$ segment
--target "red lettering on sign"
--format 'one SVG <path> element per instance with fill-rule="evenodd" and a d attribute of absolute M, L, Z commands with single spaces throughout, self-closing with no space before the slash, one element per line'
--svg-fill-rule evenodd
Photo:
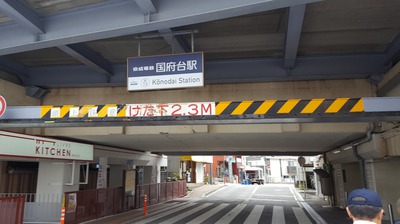
<path fill-rule="evenodd" d="M 155 116 L 154 113 L 154 106 L 150 105 L 145 105 L 144 108 L 145 109 L 143 115 L 146 116 Z"/>
<path fill-rule="evenodd" d="M 179 111 L 181 110 L 182 106 L 179 104 L 174 104 L 173 106 L 172 104 L 172 109 L 174 110 L 171 115 L 172 116 L 182 116 L 182 115 Z"/>
<path fill-rule="evenodd" d="M 189 104 L 188 107 L 192 110 L 187 113 L 191 116 L 195 116 L 198 115 L 198 108 L 197 104 Z"/>
<path fill-rule="evenodd" d="M 136 107 L 130 106 L 129 109 L 129 116 L 134 116 L 132 117 L 138 116 L 141 110 L 141 107 L 140 109 L 139 105 L 134 106 Z"/>
<path fill-rule="evenodd" d="M 35 154 L 42 155 L 60 156 L 63 157 L 70 157 L 71 155 L 71 151 L 70 149 L 66 149 L 50 147 L 46 147 L 36 146 L 35 150 Z"/>
<path fill-rule="evenodd" d="M 206 108 L 205 104 L 201 104 L 201 115 L 206 115 L 204 114 L 211 115 L 213 114 L 212 109 L 212 108 L 211 104 L 208 104 Z"/>
<path fill-rule="evenodd" d="M 160 116 L 163 116 L 165 111 L 166 114 L 167 110 L 165 108 L 169 107 L 168 106 L 168 104 L 161 104 L 157 105 L 157 106 L 159 110 Z"/>

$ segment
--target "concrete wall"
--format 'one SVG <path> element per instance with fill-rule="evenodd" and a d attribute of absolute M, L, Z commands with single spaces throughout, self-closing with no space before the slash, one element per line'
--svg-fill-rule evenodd
<path fill-rule="evenodd" d="M 53 105 L 74 104 L 78 105 L 87 104 L 99 104 L 114 103 L 118 104 L 133 103 L 147 103 L 192 102 L 258 100 L 274 99 L 281 100 L 296 98 L 304 99 L 317 98 L 357 97 L 375 96 L 375 87 L 365 80 L 349 80 L 344 80 L 303 81 L 291 82 L 252 83 L 240 84 L 224 84 L 208 85 L 203 88 L 195 88 L 176 90 L 153 91 L 135 92 L 128 92 L 125 87 L 83 88 L 67 88 L 53 89 L 43 98 L 43 105 Z"/>
<path fill-rule="evenodd" d="M 10 82 L 5 81 L 0 79 L 0 95 L 1 95 L 5 98 L 7 102 L 7 106 L 36 106 L 40 105 L 40 100 L 30 97 L 26 95 L 26 91 L 24 87 L 20 86 Z"/>
<path fill-rule="evenodd" d="M 342 164 L 342 170 L 344 171 L 345 177 L 343 177 L 344 185 L 344 191 L 348 193 L 354 189 L 363 187 L 362 186 L 362 183 L 359 165 L 358 163 L 345 163 L 347 164 Z"/>
<path fill-rule="evenodd" d="M 395 209 L 397 200 L 400 198 L 400 158 L 399 157 L 393 158 L 387 160 L 383 160 L 375 161 L 374 165 L 375 171 L 375 175 L 377 191 L 381 198 L 385 209 L 387 212 L 387 204 L 392 204 Z M 396 219 L 400 219 L 400 214 L 397 214 L 395 210 L 394 212 Z"/>

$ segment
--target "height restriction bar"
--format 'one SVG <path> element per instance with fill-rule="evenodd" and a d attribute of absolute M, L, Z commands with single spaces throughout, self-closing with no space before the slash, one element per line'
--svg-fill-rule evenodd
<path fill-rule="evenodd" d="M 307 122 L 371 121 L 396 120 L 400 119 L 400 97 L 378 97 L 376 98 L 347 98 L 327 99 L 319 98 L 307 100 L 298 99 L 280 100 L 248 101 L 195 102 L 191 103 L 166 103 L 114 104 L 96 105 L 92 104 L 84 105 L 56 105 L 20 107 L 8 107 L 0 118 L 0 127 L 11 126 L 12 123 L 42 123 L 46 122 L 63 123 L 71 126 L 82 121 L 105 122 L 136 122 L 143 121 L 155 123 L 177 121 L 204 123 L 207 121 L 227 123 L 249 122 L 244 120 L 251 120 L 258 123 Z"/>

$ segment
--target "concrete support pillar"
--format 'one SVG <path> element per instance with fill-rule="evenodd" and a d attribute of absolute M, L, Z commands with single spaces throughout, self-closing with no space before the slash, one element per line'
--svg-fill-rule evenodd
<path fill-rule="evenodd" d="M 39 168 L 37 186 L 37 201 L 44 201 L 50 197 L 57 198 L 61 199 L 63 194 L 70 191 L 79 191 L 79 164 L 75 164 L 71 162 L 62 162 L 44 161 L 40 161 L 39 164 Z"/>
<path fill-rule="evenodd" d="M 229 160 L 228 165 L 229 180 L 229 183 L 233 183 L 233 175 L 232 162 L 233 161 Z"/>
<path fill-rule="evenodd" d="M 157 166 L 155 167 L 156 173 L 156 183 L 161 183 L 161 169 L 160 171 L 161 166 Z"/>
<path fill-rule="evenodd" d="M 151 171 L 151 183 L 154 184 L 152 183 L 157 183 L 157 179 L 159 174 L 158 170 L 159 172 L 159 166 L 152 165 L 154 166 L 150 167 L 152 168 Z"/>
<path fill-rule="evenodd" d="M 376 191 L 377 189 L 376 184 L 375 173 L 374 162 L 371 158 L 371 160 L 366 160 L 365 163 L 365 178 L 366 186 L 368 189 L 372 189 Z"/>
<path fill-rule="evenodd" d="M 107 188 L 107 171 L 108 161 L 107 157 L 100 157 L 99 160 L 99 165 L 97 181 L 97 189 L 102 188 Z"/>
<path fill-rule="evenodd" d="M 345 208 L 347 205 L 347 191 L 346 193 L 344 189 L 343 172 L 342 165 L 340 164 L 334 164 L 333 167 L 333 181 L 336 183 L 335 188 L 335 196 L 336 206 L 340 207 L 341 208 Z"/>
<path fill-rule="evenodd" d="M 182 175 L 182 171 L 181 166 L 180 156 L 168 156 L 167 162 L 168 166 L 168 175 L 169 177 L 173 177 L 173 173 L 176 173 Z"/>
<path fill-rule="evenodd" d="M 194 175 L 195 173 L 195 178 L 196 182 L 194 183 L 203 183 L 204 179 L 204 164 L 199 162 L 198 163 L 194 163 L 197 165 L 193 168 L 195 169 Z"/>

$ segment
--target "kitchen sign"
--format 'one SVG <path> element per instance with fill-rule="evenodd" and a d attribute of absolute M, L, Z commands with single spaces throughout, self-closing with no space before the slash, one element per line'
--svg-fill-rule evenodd
<path fill-rule="evenodd" d="M 138 91 L 160 89 L 169 89 L 195 87 L 203 87 L 204 85 L 203 53 L 191 53 L 187 54 L 183 54 L 149 57 L 136 57 L 127 59 L 127 82 L 128 91 Z"/>
<path fill-rule="evenodd" d="M 58 140 L 56 139 L 45 138 L 36 136 L 20 134 L 9 132 L 0 131 L 0 156 L 11 156 L 33 158 L 39 158 L 56 159 L 69 160 L 92 161 L 94 152 L 93 145 Z"/>

